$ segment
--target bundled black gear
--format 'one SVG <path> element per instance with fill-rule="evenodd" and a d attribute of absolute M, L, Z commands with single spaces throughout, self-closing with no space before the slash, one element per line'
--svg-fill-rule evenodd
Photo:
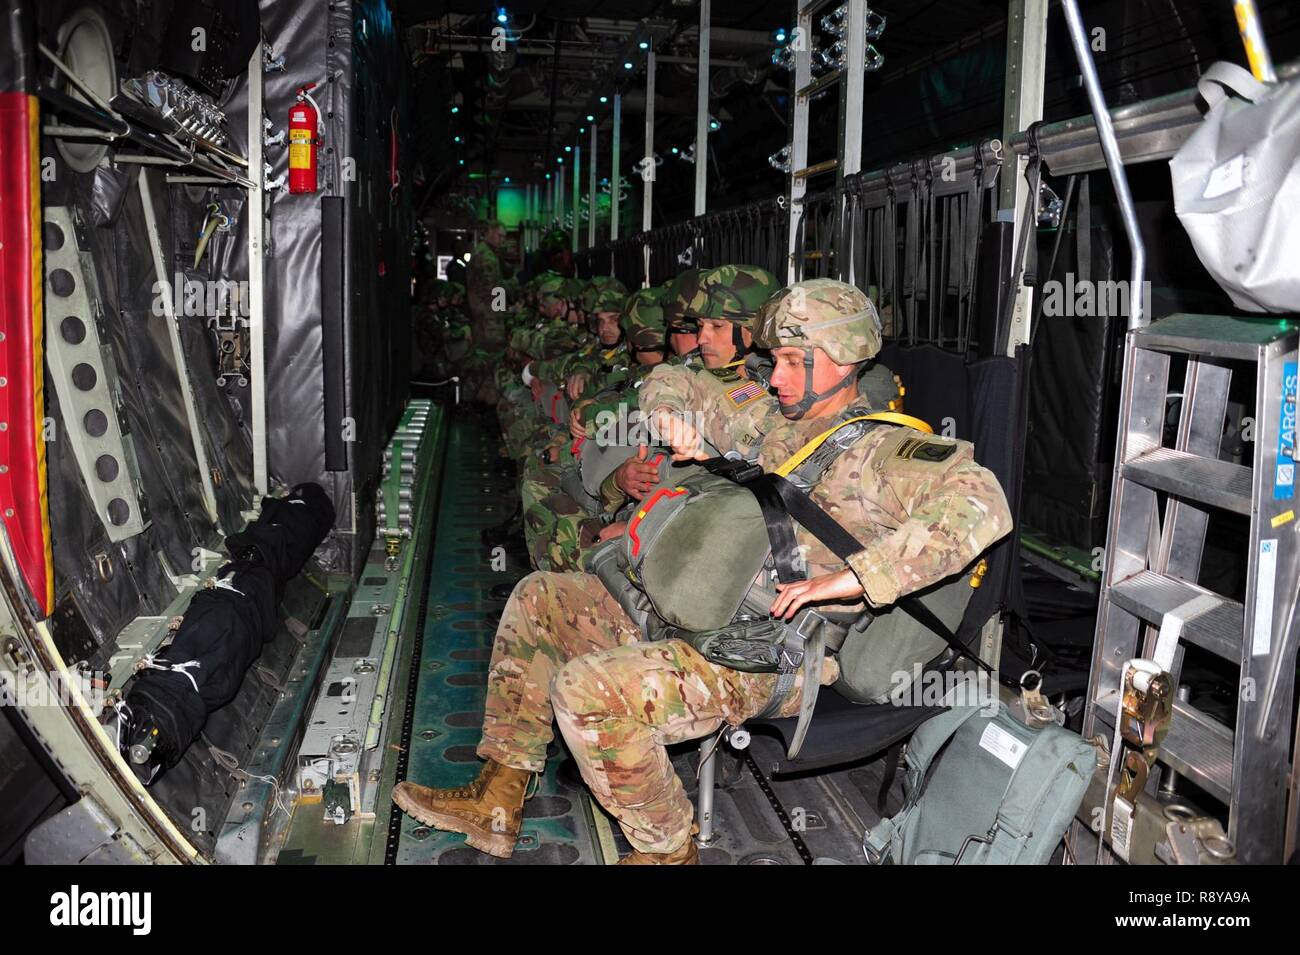
<path fill-rule="evenodd" d="M 209 714 L 233 700 L 250 666 L 278 629 L 278 608 L 286 583 L 297 574 L 334 524 L 334 507 L 318 484 L 302 484 L 283 498 L 264 498 L 259 518 L 226 540 L 233 559 L 222 567 L 207 586 L 194 595 L 172 643 L 146 662 L 119 711 L 121 748 L 144 783 L 152 782 L 161 771 L 176 764 L 201 731 Z"/>

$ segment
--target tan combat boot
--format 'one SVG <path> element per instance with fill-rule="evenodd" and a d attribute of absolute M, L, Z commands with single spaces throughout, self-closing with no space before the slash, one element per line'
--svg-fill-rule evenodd
<path fill-rule="evenodd" d="M 449 789 L 435 789 L 404 781 L 394 788 L 392 798 L 403 811 L 421 823 L 441 830 L 462 833 L 467 836 L 467 845 L 500 858 L 510 858 L 521 830 L 523 807 L 533 772 L 501 765 L 489 759 L 475 781 L 466 786 Z"/>
<path fill-rule="evenodd" d="M 681 847 L 669 853 L 648 853 L 636 850 L 619 860 L 618 865 L 701 865 L 695 837 L 699 830 L 697 825 L 692 825 L 691 833 Z"/>

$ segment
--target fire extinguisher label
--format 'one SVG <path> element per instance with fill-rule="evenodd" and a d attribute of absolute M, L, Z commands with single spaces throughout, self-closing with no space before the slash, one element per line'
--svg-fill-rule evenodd
<path fill-rule="evenodd" d="M 309 169 L 311 165 L 311 158 L 312 139 L 310 131 L 303 129 L 290 131 L 289 159 L 289 168 L 294 169 Z"/>

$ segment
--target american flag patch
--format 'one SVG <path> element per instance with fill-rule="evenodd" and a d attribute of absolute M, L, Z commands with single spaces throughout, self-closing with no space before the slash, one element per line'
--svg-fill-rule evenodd
<path fill-rule="evenodd" d="M 735 406 L 741 406 L 764 395 L 765 391 L 761 384 L 755 381 L 748 381 L 727 391 L 726 394 Z"/>

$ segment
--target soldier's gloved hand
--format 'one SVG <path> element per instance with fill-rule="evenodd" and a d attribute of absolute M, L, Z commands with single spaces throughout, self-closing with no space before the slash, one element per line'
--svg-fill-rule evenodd
<path fill-rule="evenodd" d="M 636 457 L 630 458 L 618 467 L 615 472 L 615 483 L 625 494 L 636 500 L 641 500 L 648 491 L 659 483 L 659 469 L 658 462 L 662 456 L 658 455 L 652 460 L 647 460 L 647 447 L 641 444 Z"/>
<path fill-rule="evenodd" d="M 586 428 L 582 421 L 582 411 L 592 402 L 588 401 L 582 401 L 571 410 L 569 418 L 569 431 L 571 436 L 576 439 L 586 438 Z"/>
<path fill-rule="evenodd" d="M 583 372 L 576 372 L 568 377 L 566 384 L 566 393 L 571 401 L 577 401 L 581 396 L 587 385 L 588 379 L 588 375 Z"/>
<path fill-rule="evenodd" d="M 800 608 L 806 604 L 823 601 L 849 602 L 863 596 L 865 592 L 861 583 L 851 569 L 847 568 L 841 571 L 787 584 L 777 584 L 778 595 L 771 608 L 770 616 L 790 621 Z"/>
<path fill-rule="evenodd" d="M 627 522 L 623 521 L 609 524 L 602 528 L 597 539 L 599 543 L 623 535 L 626 528 Z"/>
<path fill-rule="evenodd" d="M 669 411 L 662 409 L 653 412 L 652 423 L 655 431 L 662 441 L 673 449 L 673 461 L 696 460 L 704 460 L 707 456 L 704 450 L 704 443 L 695 427 L 684 419 Z"/>

